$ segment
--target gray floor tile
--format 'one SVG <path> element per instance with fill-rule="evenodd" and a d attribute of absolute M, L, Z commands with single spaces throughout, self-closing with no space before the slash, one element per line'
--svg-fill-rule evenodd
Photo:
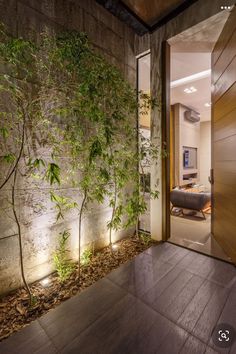
<path fill-rule="evenodd" d="M 0 343 L 0 354 L 23 354 L 42 353 L 53 354 L 57 352 L 55 347 L 43 329 L 40 325 L 38 321 L 34 321 L 28 326 L 24 328 L 20 331 L 16 333 L 11 336 L 6 340 Z"/>
<path fill-rule="evenodd" d="M 39 319 L 40 323 L 57 348 L 59 349 L 63 347 L 81 333 L 85 329 L 112 307 L 117 302 L 123 297 L 125 296 L 126 292 L 108 280 L 103 279 L 84 291 L 79 295 L 62 304 L 58 307 Z"/>
<path fill-rule="evenodd" d="M 158 281 L 156 283 L 150 290 L 145 293 L 144 293 L 142 297 L 143 301 L 149 304 L 153 304 L 155 301 L 172 283 L 178 277 L 182 270 L 180 268 L 176 267 L 174 267 L 163 277 Z"/>
<path fill-rule="evenodd" d="M 161 314 L 157 314 L 157 319 L 153 325 L 149 330 L 147 334 L 148 335 L 143 336 L 143 338 L 138 348 L 137 354 L 153 354 L 162 353 L 160 349 L 160 348 L 166 340 L 167 336 L 169 339 L 169 334 L 177 331 L 178 327 L 163 316 Z M 184 331 L 181 332 L 184 333 Z"/>
<path fill-rule="evenodd" d="M 165 311 L 176 298 L 193 276 L 192 274 L 181 269 L 179 273 L 179 268 L 175 267 L 163 280 L 157 283 L 145 296 L 144 301 L 146 301 L 156 310 L 160 312 L 165 314 Z M 177 275 L 174 277 L 174 273 Z"/>
<path fill-rule="evenodd" d="M 172 256 L 168 258 L 168 262 L 174 265 L 176 265 L 188 254 L 188 250 L 184 248 L 180 247 L 179 246 L 177 252 L 175 252 Z"/>
<path fill-rule="evenodd" d="M 219 290 L 215 292 L 204 309 L 200 317 L 193 330 L 193 334 L 198 338 L 199 338 L 206 343 L 208 343 L 212 332 L 217 323 L 225 304 L 229 295 L 229 289 L 225 288 L 219 288 Z"/>
<path fill-rule="evenodd" d="M 78 350 L 82 353 L 87 353 L 87 349 L 91 353 L 120 353 L 137 352 L 138 344 L 142 342 L 143 339 L 157 319 L 158 314 L 140 301 L 140 300 L 130 294 L 116 304 L 105 314 L 92 325 L 83 333 L 75 339 L 68 346 L 63 349 L 62 353 L 76 353 Z"/>
<path fill-rule="evenodd" d="M 205 280 L 201 287 L 199 289 L 196 294 L 186 308 L 181 316 L 178 321 L 178 324 L 185 329 L 190 332 L 192 331 L 201 315 L 204 310 L 210 299 L 217 290 L 219 290 L 219 286 L 214 283 Z"/>
<path fill-rule="evenodd" d="M 211 271 L 211 266 L 210 261 L 213 260 L 209 257 L 195 252 L 191 252 L 186 255 L 177 265 L 194 274 L 206 278 L 209 274 Z"/>
<path fill-rule="evenodd" d="M 208 346 L 206 348 L 205 354 L 217 354 L 219 353 Z"/>
<path fill-rule="evenodd" d="M 175 325 L 173 325 L 161 345 L 158 349 L 157 353 L 166 354 L 178 354 L 181 349 L 189 336 L 189 334 L 181 328 Z"/>
<path fill-rule="evenodd" d="M 76 296 L 67 301 L 0 344 L 0 353 L 7 354 L 45 354 L 64 353 L 97 354 L 168 354 L 186 353 L 193 354 L 236 353 L 236 341 L 230 349 L 222 349 L 215 347 L 210 338 L 212 330 L 217 323 L 227 322 L 236 328 L 236 269 L 230 265 L 168 243 L 165 243 L 151 248 L 111 273 L 106 277 Z"/>
<path fill-rule="evenodd" d="M 177 322 L 177 321 L 184 311 L 199 289 L 203 283 L 204 279 L 196 275 L 193 275 L 192 277 L 182 290 L 176 297 L 174 301 L 165 309 L 165 315 L 169 318 L 175 322 Z"/>
<path fill-rule="evenodd" d="M 201 341 L 196 338 L 192 336 L 188 336 L 188 338 L 181 350 L 180 353 L 181 354 L 204 354 L 206 349 L 206 344 L 202 343 Z"/>
<path fill-rule="evenodd" d="M 154 246 L 146 250 L 144 253 L 151 255 L 155 260 L 167 262 L 168 262 L 169 259 L 171 261 L 172 258 L 178 254 L 180 254 L 184 256 L 184 251 L 179 247 L 174 245 L 170 243 L 165 242 L 156 246 Z"/>
<path fill-rule="evenodd" d="M 236 293 L 235 288 L 231 290 L 229 296 L 227 300 L 220 316 L 218 320 L 217 324 L 224 323 L 226 323 L 232 326 L 235 330 L 236 332 Z M 225 349 L 221 349 L 214 345 L 211 338 L 210 337 L 209 345 L 213 348 L 220 353 L 228 353 L 230 352 L 232 354 L 236 353 L 236 339 L 234 342 L 231 348 Z"/>
<path fill-rule="evenodd" d="M 111 272 L 107 277 L 116 284 L 120 286 L 129 292 L 139 297 L 141 296 L 151 288 L 173 268 L 173 265 L 166 263 L 152 260 L 154 259 L 145 253 L 142 258 L 140 257 L 135 258 L 132 262 L 130 262 Z"/>
<path fill-rule="evenodd" d="M 208 276 L 208 279 L 217 283 L 218 283 L 223 286 L 231 287 L 236 281 L 236 270 L 235 266 L 222 261 L 211 259 L 211 266 L 209 267 L 211 271 L 210 272 Z"/>

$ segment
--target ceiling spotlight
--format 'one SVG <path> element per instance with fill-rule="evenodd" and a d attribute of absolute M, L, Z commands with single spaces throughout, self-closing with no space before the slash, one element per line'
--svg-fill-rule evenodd
<path fill-rule="evenodd" d="M 205 105 L 204 103 L 205 107 L 211 107 L 211 103 L 205 103 Z"/>
<path fill-rule="evenodd" d="M 198 90 L 193 86 L 192 86 L 189 88 L 184 89 L 184 92 L 189 94 L 192 93 L 196 92 Z"/>

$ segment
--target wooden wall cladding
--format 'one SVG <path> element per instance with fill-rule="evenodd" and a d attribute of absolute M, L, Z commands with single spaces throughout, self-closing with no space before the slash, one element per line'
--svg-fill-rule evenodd
<path fill-rule="evenodd" d="M 147 24 L 150 26 L 154 25 L 157 20 L 163 17 L 180 5 L 185 1 L 181 0 L 169 0 L 165 1 L 161 0 L 123 0 L 123 3 L 128 6 L 131 11 L 133 12 L 141 19 Z"/>
<path fill-rule="evenodd" d="M 227 254 L 236 264 L 236 9 L 234 9 L 229 17 L 214 49 L 212 56 L 212 83 L 214 86 L 212 97 L 213 106 L 212 111 L 213 115 L 212 120 L 212 140 L 214 177 L 213 198 L 213 233 L 215 238 Z"/>

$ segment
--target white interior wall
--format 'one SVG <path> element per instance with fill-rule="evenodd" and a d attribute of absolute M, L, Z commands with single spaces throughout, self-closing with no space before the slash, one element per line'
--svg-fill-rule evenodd
<path fill-rule="evenodd" d="M 208 180 L 208 176 L 210 175 L 211 161 L 211 123 L 212 122 L 209 121 L 205 122 L 201 122 L 200 127 L 200 179 L 200 183 L 204 185 L 207 189 L 208 190 L 210 190 L 210 184 Z"/>

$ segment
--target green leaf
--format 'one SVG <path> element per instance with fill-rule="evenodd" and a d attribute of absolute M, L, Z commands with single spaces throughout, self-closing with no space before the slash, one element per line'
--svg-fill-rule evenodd
<path fill-rule="evenodd" d="M 9 137 L 9 132 L 7 128 L 3 127 L 1 127 L 0 130 L 0 132 L 3 138 L 5 139 Z"/>
<path fill-rule="evenodd" d="M 45 177 L 48 182 L 52 185 L 57 183 L 59 186 L 61 182 L 60 179 L 60 168 L 57 164 L 53 163 L 49 163 L 48 166 Z"/>
<path fill-rule="evenodd" d="M 102 146 L 100 141 L 96 137 L 96 139 L 92 144 L 90 150 L 89 158 L 90 164 L 97 156 L 101 156 L 102 154 Z"/>
<path fill-rule="evenodd" d="M 8 163 L 13 163 L 15 161 L 16 157 L 14 154 L 10 153 L 4 156 L 3 157 L 4 161 L 6 161 Z"/>

